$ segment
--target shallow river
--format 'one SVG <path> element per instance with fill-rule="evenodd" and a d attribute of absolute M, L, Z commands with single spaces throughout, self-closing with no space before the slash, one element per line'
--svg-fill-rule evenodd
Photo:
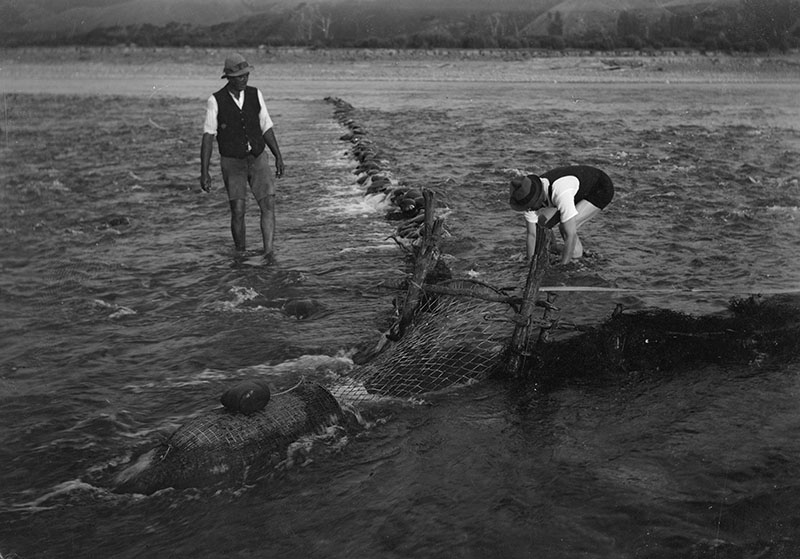
<path fill-rule="evenodd" d="M 448 231 L 443 247 L 454 275 L 512 288 L 525 280 L 523 219 L 508 208 L 507 180 L 518 170 L 536 172 L 567 163 L 589 163 L 606 169 L 618 191 L 610 207 L 580 231 L 589 257 L 546 278 L 549 286 L 605 288 L 559 294 L 562 316 L 577 324 L 599 324 L 620 303 L 630 309 L 661 307 L 699 315 L 722 312 L 732 296 L 797 290 L 800 285 L 800 121 L 795 83 L 546 83 L 278 80 L 250 78 L 266 95 L 288 171 L 278 184 L 277 266 L 234 258 L 221 177 L 214 169 L 215 191 L 204 195 L 197 187 L 203 99 L 221 84 L 191 75 L 167 88 L 101 79 L 90 88 L 70 82 L 4 84 L 0 171 L 0 336 L 3 340 L 0 364 L 0 553 L 4 557 L 361 557 L 574 558 L 796 557 L 800 552 L 797 533 L 800 465 L 800 370 L 796 361 L 773 366 L 712 364 L 641 382 L 570 384 L 534 396 L 497 380 L 429 399 L 426 405 L 387 405 L 378 424 L 344 440 L 306 465 L 287 468 L 251 486 L 226 490 L 168 490 L 149 497 L 115 495 L 104 485 L 108 473 L 190 418 L 218 405 L 219 394 L 234 381 L 260 374 L 278 387 L 350 368 L 353 350 L 375 338 L 392 320 L 392 295 L 375 286 L 406 273 L 384 195 L 365 196 L 327 96 L 342 97 L 379 147 L 394 183 L 434 189 Z M 314 299 L 320 310 L 306 319 L 290 315 L 283 306 L 295 299 Z M 259 249 L 257 207 L 249 202 L 249 249 Z"/>

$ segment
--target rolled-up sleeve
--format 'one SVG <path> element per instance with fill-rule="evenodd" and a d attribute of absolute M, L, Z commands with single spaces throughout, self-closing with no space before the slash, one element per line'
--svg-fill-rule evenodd
<path fill-rule="evenodd" d="M 218 115 L 218 106 L 215 98 L 213 95 L 208 98 L 206 109 L 206 115 L 204 123 L 203 132 L 213 135 L 217 135 Z"/>
<path fill-rule="evenodd" d="M 262 134 L 273 127 L 273 122 L 268 112 L 268 110 L 261 91 L 257 89 L 258 98 L 261 107 L 259 115 L 260 125 Z"/>
<path fill-rule="evenodd" d="M 553 195 L 553 202 L 560 212 L 560 221 L 562 223 L 574 217 L 578 214 L 574 199 L 579 189 L 580 183 L 578 178 L 572 175 L 568 175 L 557 179 L 553 183 L 552 189 Z"/>

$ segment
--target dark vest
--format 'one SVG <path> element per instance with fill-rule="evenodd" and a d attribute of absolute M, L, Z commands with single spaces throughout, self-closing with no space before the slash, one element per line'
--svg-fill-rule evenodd
<path fill-rule="evenodd" d="M 553 183 L 560 178 L 566 176 L 574 176 L 578 178 L 579 182 L 579 188 L 574 198 L 576 204 L 581 200 L 585 199 L 590 190 L 600 181 L 604 173 L 599 169 L 590 166 L 580 165 L 574 165 L 553 169 L 542 174 L 541 177 L 549 179 L 548 198 L 551 205 L 553 198 Z M 560 221 L 560 210 L 544 225 L 550 229 Z"/>
<path fill-rule="evenodd" d="M 249 86 L 245 87 L 243 108 L 240 110 L 231 96 L 226 85 L 214 94 L 218 106 L 217 129 L 217 140 L 221 156 L 237 158 L 243 158 L 249 155 L 258 156 L 263 152 L 266 146 L 260 126 L 259 115 L 261 107 L 256 88 Z"/>
<path fill-rule="evenodd" d="M 548 179 L 550 183 L 548 197 L 552 204 L 552 193 L 553 183 L 560 178 L 566 176 L 574 176 L 578 178 L 579 182 L 579 188 L 574 198 L 576 204 L 580 201 L 586 198 L 589 191 L 596 185 L 603 175 L 603 171 L 594 167 L 582 165 L 576 165 L 557 168 L 544 173 L 540 176 Z"/>

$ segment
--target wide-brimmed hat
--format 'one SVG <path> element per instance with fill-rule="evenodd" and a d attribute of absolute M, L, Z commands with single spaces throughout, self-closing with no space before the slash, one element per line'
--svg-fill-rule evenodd
<path fill-rule="evenodd" d="M 511 180 L 510 187 L 510 206 L 516 211 L 524 211 L 541 208 L 545 201 L 545 192 L 540 178 L 535 175 L 528 175 L 524 177 L 518 177 Z"/>
<path fill-rule="evenodd" d="M 240 53 L 234 53 L 225 60 L 224 71 L 222 78 L 237 77 L 249 73 L 253 68 Z"/>

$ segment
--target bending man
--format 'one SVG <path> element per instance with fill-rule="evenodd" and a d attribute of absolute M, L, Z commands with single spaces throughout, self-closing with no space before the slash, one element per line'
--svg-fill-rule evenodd
<path fill-rule="evenodd" d="M 577 233 L 579 227 L 597 214 L 610 203 L 614 194 L 613 183 L 606 173 L 594 167 L 583 165 L 576 165 L 553 169 L 540 175 L 529 175 L 512 179 L 510 189 L 510 204 L 513 210 L 524 212 L 527 230 L 526 245 L 528 258 L 534 254 L 536 240 L 536 222 L 550 229 L 558 223 L 564 245 L 560 262 L 567 265 L 572 259 L 583 257 L 583 247 Z"/>

